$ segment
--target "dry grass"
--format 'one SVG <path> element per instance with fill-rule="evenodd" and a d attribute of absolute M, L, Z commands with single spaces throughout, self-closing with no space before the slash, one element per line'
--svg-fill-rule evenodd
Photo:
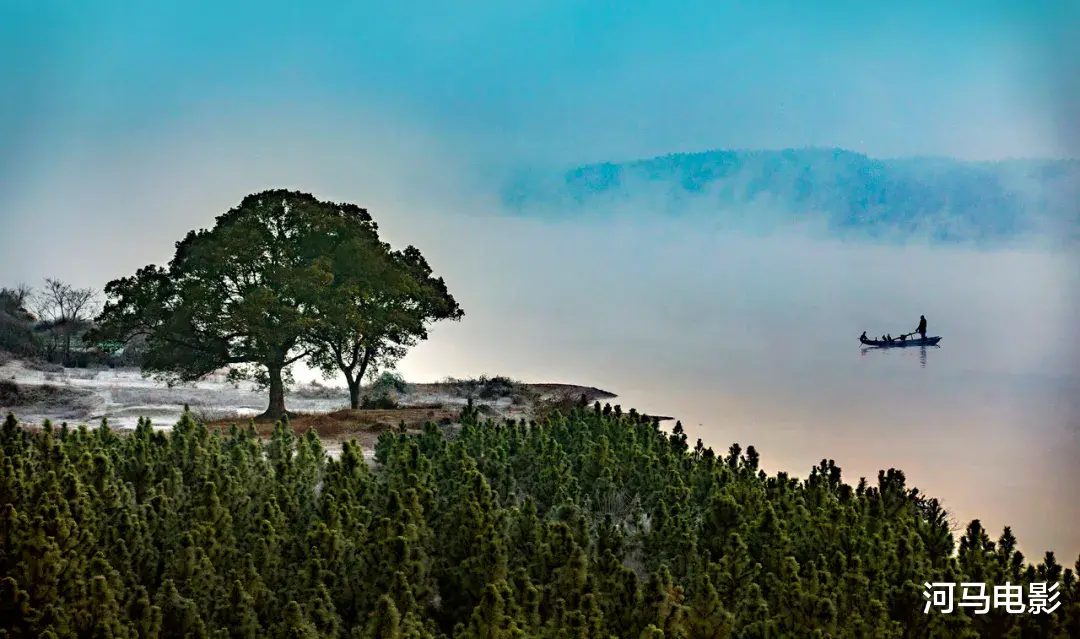
<path fill-rule="evenodd" d="M 68 369 L 65 369 L 64 376 L 68 378 L 84 380 L 89 380 L 96 379 L 102 371 L 102 369 L 86 368 L 72 368 Z"/>
<path fill-rule="evenodd" d="M 349 395 L 347 389 L 323 385 L 318 380 L 314 380 L 306 384 L 297 385 L 288 392 L 287 396 L 297 397 L 307 399 L 330 399 L 341 398 L 346 401 Z"/>
<path fill-rule="evenodd" d="M 580 400 L 581 396 L 585 395 L 587 405 L 597 401 L 603 401 L 615 398 L 618 395 L 596 388 L 570 384 L 546 383 L 528 384 L 529 389 L 541 399 L 560 401 L 570 398 Z"/>
<path fill-rule="evenodd" d="M 356 439 L 365 447 L 371 447 L 380 434 L 405 423 L 406 431 L 419 431 L 427 422 L 450 423 L 456 421 L 459 415 L 458 411 L 429 407 L 409 407 L 400 409 L 381 410 L 345 409 L 328 413 L 290 414 L 289 424 L 295 434 L 301 435 L 313 429 L 323 441 L 340 441 Z M 206 422 L 207 428 L 226 431 L 233 425 L 246 427 L 247 419 L 228 418 Z M 275 426 L 274 421 L 255 421 L 257 435 L 265 437 L 271 434 Z"/>
<path fill-rule="evenodd" d="M 290 414 L 289 424 L 295 435 L 300 436 L 313 429 L 324 443 L 337 443 L 349 440 L 356 440 L 364 450 L 373 448 L 379 435 L 405 423 L 406 432 L 419 432 L 426 423 L 431 422 L 442 424 L 456 423 L 460 412 L 439 407 L 407 407 L 393 410 L 358 410 L 344 409 L 329 413 Z M 197 421 L 202 421 L 208 429 L 226 434 L 233 425 L 246 429 L 250 419 L 236 416 L 215 419 L 210 421 L 200 420 L 198 414 L 192 413 Z M 255 422 L 255 429 L 258 436 L 266 438 L 271 435 L 275 426 L 275 421 L 264 420 Z M 41 425 L 20 423 L 20 426 L 31 432 L 41 432 Z M 126 435 L 133 431 L 120 430 L 117 434 Z"/>
<path fill-rule="evenodd" d="M 536 401 L 534 405 L 534 414 L 537 420 L 544 421 L 550 418 L 556 413 L 567 415 L 575 408 L 582 406 L 582 394 L 569 391 L 564 391 L 544 397 Z"/>
<path fill-rule="evenodd" d="M 23 360 L 24 364 L 28 369 L 48 373 L 64 373 L 64 368 L 62 365 L 43 361 L 35 358 L 31 358 Z"/>
<path fill-rule="evenodd" d="M 0 407 L 10 408 L 32 406 L 59 410 L 63 409 L 84 408 L 94 405 L 92 392 L 85 390 L 49 384 L 40 385 L 36 384 L 29 384 L 21 385 L 11 380 L 0 380 Z"/>
<path fill-rule="evenodd" d="M 399 410 L 409 409 L 414 410 L 428 409 L 429 410 L 441 410 L 445 408 L 445 404 L 441 402 L 420 402 L 401 406 Z"/>

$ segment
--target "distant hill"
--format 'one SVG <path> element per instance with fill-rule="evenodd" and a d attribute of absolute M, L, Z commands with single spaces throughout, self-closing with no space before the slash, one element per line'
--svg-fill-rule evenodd
<path fill-rule="evenodd" d="M 619 214 L 628 210 L 672 215 L 707 214 L 723 227 L 767 230 L 797 225 L 836 235 L 898 240 L 923 239 L 939 242 L 1010 244 L 1037 237 L 1059 243 L 1080 242 L 1080 160 L 1011 160 L 996 162 L 970 162 L 941 158 L 876 159 L 843 149 L 812 149 L 713 151 L 678 154 L 620 163 L 601 163 L 548 173 L 537 171 L 520 174 L 503 187 L 502 202 L 519 213 L 548 215 Z"/>

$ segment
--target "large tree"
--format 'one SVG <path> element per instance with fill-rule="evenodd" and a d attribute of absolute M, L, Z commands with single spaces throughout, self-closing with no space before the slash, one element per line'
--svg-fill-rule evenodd
<path fill-rule="evenodd" d="M 377 227 L 366 210 L 354 205 L 320 201 L 305 193 L 276 190 L 249 195 L 235 208 L 218 218 L 213 229 L 189 233 L 176 247 L 176 253 L 168 267 L 146 266 L 133 276 L 110 282 L 104 290 L 109 299 L 99 319 L 100 328 L 93 334 L 96 339 L 126 341 L 140 334 L 146 339 L 143 369 L 170 380 L 191 381 L 227 366 L 252 372 L 269 387 L 269 406 L 262 417 L 277 418 L 285 412 L 284 381 L 289 365 L 319 353 L 319 347 L 310 336 L 356 326 L 360 319 L 341 309 L 340 281 L 359 281 L 364 264 L 347 258 L 353 248 L 361 246 L 381 247 L 369 255 L 369 268 L 395 264 L 388 247 L 378 240 Z M 348 320 L 353 324 L 335 328 L 331 324 Z M 349 270 L 337 279 L 335 269 Z"/>
<path fill-rule="evenodd" d="M 419 250 L 411 245 L 402 251 L 393 251 L 390 246 L 373 238 L 361 237 L 338 246 L 332 258 L 333 282 L 316 305 L 321 321 L 310 323 L 305 341 L 311 348 L 311 364 L 328 376 L 341 372 L 346 378 L 352 408 L 358 408 L 360 385 L 365 374 L 393 365 L 410 347 L 427 338 L 427 327 L 436 320 L 459 320 L 464 312 L 449 292 L 443 279 L 434 277 L 432 270 Z"/>

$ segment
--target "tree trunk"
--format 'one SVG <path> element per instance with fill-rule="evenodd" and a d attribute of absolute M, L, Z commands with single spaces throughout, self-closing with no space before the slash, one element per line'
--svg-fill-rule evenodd
<path fill-rule="evenodd" d="M 360 408 L 360 393 L 361 383 L 368 367 L 374 354 L 374 349 L 366 348 L 362 357 L 357 363 L 357 354 L 355 351 L 353 355 L 352 365 L 346 365 L 339 356 L 338 363 L 340 369 L 346 378 L 350 396 L 350 407 L 355 410 Z M 354 370 L 358 367 L 359 369 L 354 376 Z"/>
<path fill-rule="evenodd" d="M 268 366 L 269 386 L 269 402 L 267 410 L 259 417 L 265 419 L 280 419 L 285 413 L 285 402 L 283 376 L 283 366 L 278 365 L 276 366 Z"/>
<path fill-rule="evenodd" d="M 360 406 L 360 394 L 361 378 L 357 377 L 355 378 L 350 374 L 346 373 L 347 384 L 350 398 L 350 405 L 352 409 L 358 409 Z"/>

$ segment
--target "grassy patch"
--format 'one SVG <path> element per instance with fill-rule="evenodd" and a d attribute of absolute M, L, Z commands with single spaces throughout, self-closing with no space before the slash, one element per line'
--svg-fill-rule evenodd
<path fill-rule="evenodd" d="M 368 394 L 361 398 L 360 409 L 371 410 L 392 410 L 398 408 L 398 404 L 395 398 L 385 392 L 384 394 Z"/>
<path fill-rule="evenodd" d="M 442 383 L 452 388 L 455 395 L 474 399 L 495 400 L 503 398 L 511 398 L 512 402 L 516 398 L 519 403 L 524 403 L 531 397 L 532 393 L 527 384 L 522 383 L 504 376 L 497 376 L 489 377 L 484 374 L 476 378 L 459 379 L 450 377 Z"/>
<path fill-rule="evenodd" d="M 47 384 L 41 385 L 22 385 L 10 380 L 0 380 L 0 406 L 7 407 L 41 406 L 46 407 L 69 407 L 92 395 L 89 391 Z"/>
<path fill-rule="evenodd" d="M 63 373 L 65 369 L 62 365 L 44 361 L 35 358 L 23 360 L 23 363 L 26 368 L 32 370 L 49 373 Z"/>
<path fill-rule="evenodd" d="M 360 439 L 362 444 L 367 440 L 373 441 L 381 433 L 404 424 L 407 431 L 420 430 L 426 422 L 446 423 L 456 421 L 459 415 L 457 411 L 428 407 L 420 408 L 412 407 L 386 410 L 345 409 L 327 413 L 299 413 L 290 415 L 289 424 L 294 433 L 301 435 L 312 429 L 324 440 Z M 246 427 L 249 420 L 238 418 L 226 418 L 203 422 L 212 430 L 228 431 L 231 426 Z M 275 423 L 271 421 L 254 422 L 256 431 L 260 436 L 269 436 L 273 431 Z"/>
<path fill-rule="evenodd" d="M 534 415 L 539 420 L 545 420 L 556 413 L 566 416 L 575 408 L 585 408 L 588 404 L 588 396 L 575 390 L 561 390 L 537 399 L 534 405 Z"/>
<path fill-rule="evenodd" d="M 287 393 L 287 397 L 295 397 L 305 399 L 324 399 L 347 398 L 348 394 L 347 389 L 325 385 L 316 380 L 306 384 L 298 385 L 291 389 Z"/>

